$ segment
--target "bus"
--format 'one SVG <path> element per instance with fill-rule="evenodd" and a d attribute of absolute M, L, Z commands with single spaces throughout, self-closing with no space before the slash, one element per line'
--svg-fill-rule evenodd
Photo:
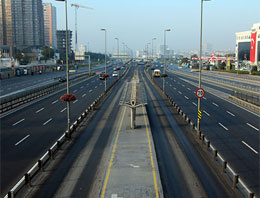
<path fill-rule="evenodd" d="M 153 77 L 160 77 L 160 70 L 159 69 L 155 69 L 153 72 Z"/>

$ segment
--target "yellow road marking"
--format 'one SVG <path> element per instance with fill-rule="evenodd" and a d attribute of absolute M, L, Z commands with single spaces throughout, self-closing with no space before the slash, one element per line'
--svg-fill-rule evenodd
<path fill-rule="evenodd" d="M 121 119 L 119 127 L 117 133 L 113 147 L 111 157 L 109 163 L 108 169 L 106 175 L 103 189 L 102 190 L 101 197 L 104 198 L 105 193 L 106 189 L 110 174 L 111 170 L 112 163 L 114 158 L 114 154 L 116 150 L 117 144 L 118 139 L 122 125 L 124 118 L 126 110 L 126 106 L 124 109 L 123 115 Z"/>
<path fill-rule="evenodd" d="M 145 115 L 144 107 L 143 106 L 144 121 L 145 123 L 147 136 L 149 145 L 149 150 L 151 163 L 153 172 L 153 177 L 154 185 L 155 189 L 156 197 L 157 198 L 159 197 L 158 188 L 156 175 L 154 165 L 154 160 L 153 158 L 151 144 L 150 137 L 147 125 L 147 121 Z"/>

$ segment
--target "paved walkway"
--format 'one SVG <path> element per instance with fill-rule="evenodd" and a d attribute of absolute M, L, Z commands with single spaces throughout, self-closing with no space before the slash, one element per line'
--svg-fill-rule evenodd
<path fill-rule="evenodd" d="M 140 107 L 136 109 L 136 125 L 135 129 L 130 129 L 130 118 L 131 114 L 129 107 L 122 106 L 120 120 L 118 120 L 118 126 L 112 143 L 102 187 L 100 194 L 101 198 L 143 198 L 163 197 L 163 193 L 160 178 L 157 162 L 154 146 L 147 115 L 145 107 Z"/>

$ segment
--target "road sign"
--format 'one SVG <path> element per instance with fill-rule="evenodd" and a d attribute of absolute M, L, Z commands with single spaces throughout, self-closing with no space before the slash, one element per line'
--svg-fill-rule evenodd
<path fill-rule="evenodd" d="M 202 88 L 198 88 L 196 91 L 196 95 L 199 99 L 200 98 L 204 97 L 205 93 L 204 89 Z"/>
<path fill-rule="evenodd" d="M 201 119 L 202 113 L 202 111 L 200 110 L 198 110 L 198 119 Z"/>

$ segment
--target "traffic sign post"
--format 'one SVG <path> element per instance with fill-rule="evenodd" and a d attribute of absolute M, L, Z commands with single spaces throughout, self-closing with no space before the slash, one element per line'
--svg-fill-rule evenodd
<path fill-rule="evenodd" d="M 204 97 L 205 93 L 204 89 L 202 88 L 198 88 L 196 91 L 196 95 L 199 99 L 200 98 Z"/>

